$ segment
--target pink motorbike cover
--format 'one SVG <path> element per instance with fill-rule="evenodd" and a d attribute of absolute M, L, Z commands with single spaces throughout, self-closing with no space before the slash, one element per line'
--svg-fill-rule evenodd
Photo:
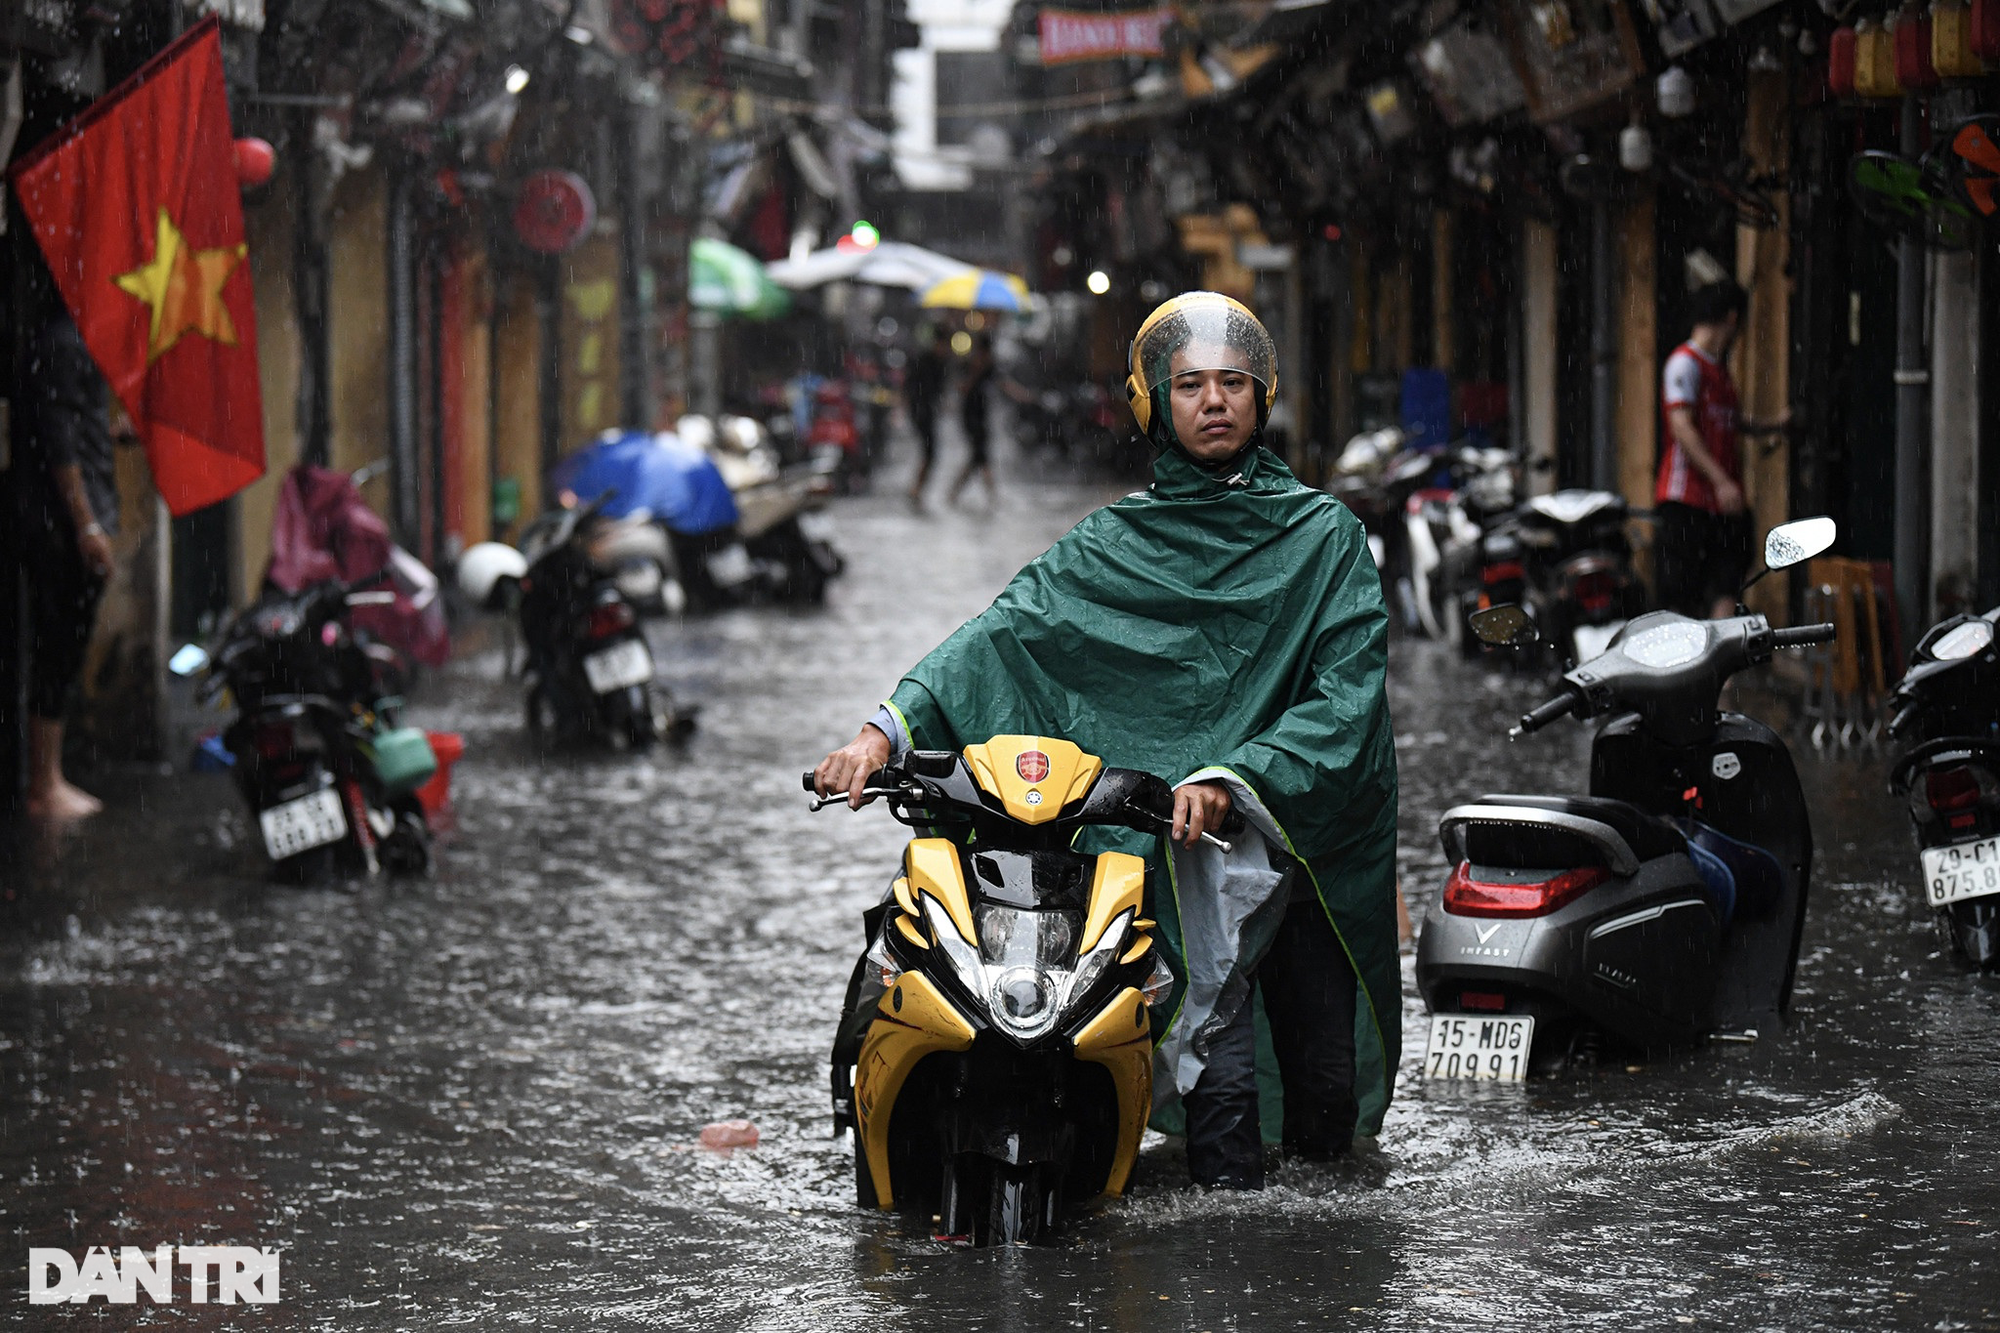
<path fill-rule="evenodd" d="M 331 579 L 355 584 L 389 570 L 385 588 L 397 594 L 394 605 L 353 607 L 348 616 L 350 625 L 430 666 L 441 665 L 449 656 L 449 637 L 436 577 L 419 561 L 392 543 L 384 520 L 369 508 L 352 479 L 345 473 L 302 463 L 291 470 L 282 484 L 274 512 L 271 555 L 264 582 L 289 594 Z"/>

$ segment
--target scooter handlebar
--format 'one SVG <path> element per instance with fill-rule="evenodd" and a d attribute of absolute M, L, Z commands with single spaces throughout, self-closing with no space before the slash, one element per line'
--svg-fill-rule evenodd
<path fill-rule="evenodd" d="M 1510 736 L 1516 736 L 1536 731 L 1557 720 L 1572 713 L 1576 702 L 1575 696 L 1567 692 L 1548 701 L 1529 712 L 1522 715 L 1518 725 L 1510 732 Z"/>
<path fill-rule="evenodd" d="M 1836 636 L 1836 625 L 1829 622 L 1773 630 L 1771 636 L 1772 648 L 1798 647 L 1809 646 L 1832 641 Z"/>

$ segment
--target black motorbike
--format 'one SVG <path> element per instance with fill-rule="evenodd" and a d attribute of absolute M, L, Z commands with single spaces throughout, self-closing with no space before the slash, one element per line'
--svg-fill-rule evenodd
<path fill-rule="evenodd" d="M 2000 656 L 1995 645 L 1999 608 L 1981 615 L 1956 615 L 1931 628 L 1915 648 L 1909 670 L 1890 696 L 1890 735 L 1909 744 L 1890 773 L 1890 792 L 1906 802 L 1920 851 L 1925 899 L 1955 954 L 1983 970 L 2000 966 Z"/>
<path fill-rule="evenodd" d="M 1588 796 L 1489 795 L 1446 812 L 1439 831 L 1453 871 L 1425 918 L 1416 964 L 1417 983 L 1434 1017 L 1424 1067 L 1427 1076 L 1512 1079 L 1600 1051 L 1606 1042 L 1643 1052 L 1689 1043 L 1711 1033 L 1749 1034 L 1780 1017 L 1788 1006 L 1807 897 L 1812 827 L 1785 742 L 1761 721 L 1717 709 L 1717 693 L 1730 675 L 1768 660 L 1778 648 L 1827 642 L 1833 625 L 1775 629 L 1759 614 L 1706 622 L 1658 611 L 1629 622 L 1606 651 L 1564 675 L 1562 693 L 1521 718 L 1515 737 L 1567 716 L 1609 718 L 1594 737 Z M 1832 521 L 1812 518 L 1774 530 L 1766 549 L 1768 568 L 1796 564 L 1832 544 Z M 1481 612 L 1473 627 L 1488 643 L 1531 641 L 1537 628 L 1521 607 Z"/>
<path fill-rule="evenodd" d="M 524 531 L 521 550 L 528 564 L 519 581 L 518 612 L 527 658 L 526 721 L 531 734 L 564 743 L 594 740 L 621 740 L 638 749 L 686 731 L 689 719 L 676 716 L 665 688 L 655 685 L 655 663 L 635 608 L 610 571 L 592 559 L 589 537 L 607 497 L 545 515 Z"/>
<path fill-rule="evenodd" d="M 1603 652 L 1627 621 L 1643 607 L 1644 589 L 1632 572 L 1630 544 L 1624 528 L 1630 511 L 1623 498 L 1611 492 L 1571 489 L 1533 497 L 1520 507 L 1508 526 L 1524 554 L 1529 606 L 1535 616 L 1543 639 L 1551 646 L 1562 665 L 1589 661 Z"/>
<path fill-rule="evenodd" d="M 221 736 L 234 778 L 257 821 L 266 852 L 280 876 L 308 881 L 343 872 L 423 873 L 431 864 L 431 831 L 416 790 L 436 773 L 437 761 L 424 732 L 397 724 L 401 700 L 385 693 L 384 664 L 344 621 L 348 607 L 391 602 L 395 594 L 328 582 L 292 594 L 272 590 L 229 622 L 214 658 L 190 644 L 169 665 L 181 675 L 207 671 L 196 697 L 207 703 L 227 688 L 238 712 Z"/>

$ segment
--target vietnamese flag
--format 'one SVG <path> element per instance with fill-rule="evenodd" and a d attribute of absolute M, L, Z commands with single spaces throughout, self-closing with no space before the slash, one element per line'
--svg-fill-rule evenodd
<path fill-rule="evenodd" d="M 158 490 L 176 517 L 227 498 L 265 471 L 253 299 L 217 24 L 213 17 L 194 27 L 114 91 L 21 160 L 10 172 L 15 190 L 84 342 L 141 434 Z"/>

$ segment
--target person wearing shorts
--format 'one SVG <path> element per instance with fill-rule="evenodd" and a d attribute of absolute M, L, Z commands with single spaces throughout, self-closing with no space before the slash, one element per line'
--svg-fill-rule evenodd
<path fill-rule="evenodd" d="M 1752 519 L 1742 489 L 1739 435 L 1772 433 L 1784 429 L 1790 413 L 1772 423 L 1741 419 L 1737 390 L 1726 362 L 1739 331 L 1746 301 L 1742 287 L 1726 279 L 1693 293 L 1691 336 L 1669 356 L 1663 374 L 1662 403 L 1665 443 L 1655 484 L 1657 598 L 1663 607 L 1695 618 L 1731 616 L 1750 561 Z"/>
<path fill-rule="evenodd" d="M 919 504 L 935 462 L 939 408 L 948 375 L 949 347 L 947 334 L 941 326 L 933 326 L 925 345 L 913 358 L 904 386 L 904 397 L 911 424 L 917 435 L 920 448 L 920 460 L 910 492 L 912 502 Z"/>
<path fill-rule="evenodd" d="M 62 768 L 64 717 L 73 698 L 98 608 L 112 564 L 117 503 L 107 387 L 67 312 L 58 307 L 23 333 L 15 379 L 23 388 L 16 409 L 12 539 L 22 566 L 27 569 L 28 696 L 30 757 L 26 809 L 32 818 L 61 821 L 88 817 L 103 809 L 98 799 L 67 781 Z"/>
<path fill-rule="evenodd" d="M 964 488 L 976 472 L 983 477 L 990 503 L 998 496 L 990 455 L 990 393 L 998 375 L 990 338 L 981 333 L 975 337 L 963 371 L 960 389 L 960 424 L 968 445 L 967 461 L 951 487 L 950 500 L 955 504 Z"/>

